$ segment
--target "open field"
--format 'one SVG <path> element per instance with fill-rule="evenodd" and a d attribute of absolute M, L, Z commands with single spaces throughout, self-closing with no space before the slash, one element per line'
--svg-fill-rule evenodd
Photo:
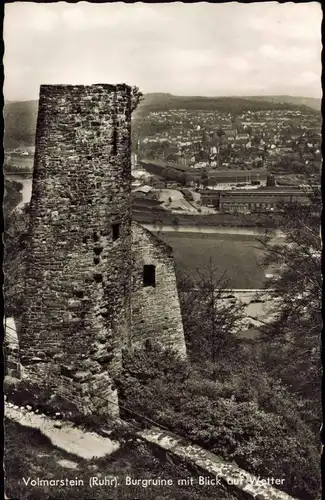
<path fill-rule="evenodd" d="M 214 266 L 217 267 L 221 276 L 224 272 L 228 282 L 226 288 L 245 289 L 256 289 L 263 288 L 264 276 L 264 271 L 260 265 L 260 260 L 262 256 L 262 249 L 254 248 L 258 245 L 253 235 L 233 234 L 213 234 L 177 232 L 164 232 L 159 234 L 165 242 L 173 248 L 176 266 L 177 269 L 186 271 L 192 274 L 195 273 L 197 268 L 203 271 L 209 263 L 211 257 Z"/>

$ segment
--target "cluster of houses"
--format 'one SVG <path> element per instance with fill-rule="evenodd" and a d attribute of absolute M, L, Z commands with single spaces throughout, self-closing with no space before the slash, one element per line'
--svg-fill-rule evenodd
<path fill-rule="evenodd" d="M 286 109 L 280 110 L 247 111 L 237 116 L 217 111 L 173 110 L 150 113 L 142 122 L 137 132 L 138 138 L 136 146 L 138 156 L 175 162 L 194 168 L 232 169 L 242 165 L 246 168 L 252 168 L 275 165 L 283 155 L 287 155 L 306 164 L 314 161 L 321 162 L 321 125 L 319 117 L 316 113 L 310 113 L 299 110 Z"/>

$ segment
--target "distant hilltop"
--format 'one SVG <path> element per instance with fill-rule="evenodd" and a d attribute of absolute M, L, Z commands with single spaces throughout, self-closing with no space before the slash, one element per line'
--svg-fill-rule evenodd
<path fill-rule="evenodd" d="M 11 148 L 33 146 L 35 142 L 36 125 L 38 108 L 38 100 L 32 100 L 34 101 L 10 102 L 5 102 L 3 113 L 4 119 L 4 144 L 5 148 Z"/>
<path fill-rule="evenodd" d="M 145 115 L 153 111 L 161 111 L 171 109 L 204 110 L 217 110 L 227 112 L 240 113 L 247 110 L 272 109 L 280 109 L 284 107 L 295 108 L 299 107 L 312 109 L 317 111 L 321 111 L 321 99 L 305 97 L 285 96 L 231 96 L 221 97 L 185 96 L 178 96 L 167 93 L 151 93 L 145 95 L 137 110 L 137 114 L 141 116 Z"/>
<path fill-rule="evenodd" d="M 316 111 L 320 112 L 321 106 L 321 99 L 305 97 L 281 96 L 213 97 L 191 96 L 176 96 L 169 93 L 151 93 L 145 95 L 138 108 L 135 113 L 135 117 L 145 116 L 154 111 L 162 111 L 172 109 L 203 110 L 217 110 L 225 112 L 240 113 L 247 110 L 272 109 L 281 109 L 282 107 L 297 108 L 297 107 Z M 38 100 L 28 101 L 6 102 L 4 108 L 4 119 L 5 125 L 4 142 L 5 148 L 14 148 L 24 146 L 33 146 L 35 137 L 38 104 Z"/>
<path fill-rule="evenodd" d="M 321 110 L 321 98 L 304 97 L 288 96 L 254 96 L 246 98 L 248 99 L 258 101 L 266 101 L 270 102 L 279 103 L 289 104 L 297 106 L 306 106 L 319 111 Z"/>

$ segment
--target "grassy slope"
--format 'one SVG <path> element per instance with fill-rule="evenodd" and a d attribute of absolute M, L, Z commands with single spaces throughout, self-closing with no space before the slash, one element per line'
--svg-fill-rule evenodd
<path fill-rule="evenodd" d="M 50 440 L 44 436 L 37 430 L 24 427 L 5 418 L 5 455 L 4 459 L 6 480 L 6 492 L 9 498 L 24 500 L 135 500 L 175 500 L 209 500 L 213 498 L 219 498 L 215 488 L 200 487 L 200 491 L 195 491 L 193 487 L 183 487 L 176 484 L 171 486 L 161 487 L 154 487 L 128 486 L 124 485 L 126 475 L 136 478 L 172 478 L 175 484 L 179 478 L 188 476 L 190 472 L 177 468 L 170 464 L 159 460 L 136 442 L 131 442 L 113 455 L 100 459 L 87 461 L 78 457 L 67 453 L 53 446 Z M 24 485 L 22 477 L 34 479 L 80 479 L 84 480 L 84 486 L 74 487 L 32 487 Z M 87 483 L 92 475 L 101 478 L 108 476 L 117 476 L 121 484 L 116 488 L 105 486 L 90 488 Z M 77 464 L 77 469 L 69 469 L 59 464 L 59 460 L 68 460 Z M 222 492 L 222 500 L 235 500 L 232 496 Z"/>

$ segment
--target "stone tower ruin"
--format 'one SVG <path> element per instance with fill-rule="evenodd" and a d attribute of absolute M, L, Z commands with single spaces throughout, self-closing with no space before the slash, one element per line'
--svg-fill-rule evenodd
<path fill-rule="evenodd" d="M 121 349 L 130 329 L 131 273 L 131 154 L 130 149 L 131 127 L 131 89 L 126 85 L 98 85 L 89 86 L 43 85 L 40 90 L 30 222 L 24 317 L 20 336 L 21 360 L 32 378 L 50 381 L 55 392 L 84 412 L 118 413 L 117 393 L 111 379 L 121 363 Z"/>

